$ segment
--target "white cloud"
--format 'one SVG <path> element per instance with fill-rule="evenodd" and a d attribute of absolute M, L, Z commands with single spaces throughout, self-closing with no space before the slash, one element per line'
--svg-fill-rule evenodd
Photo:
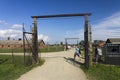
<path fill-rule="evenodd" d="M 16 39 L 24 37 L 23 36 L 23 35 L 22 31 L 13 29 L 7 29 L 1 30 L 0 28 L 0 38 L 7 39 L 5 38 L 9 37 L 12 39 Z M 38 40 L 43 39 L 44 41 L 48 41 L 49 39 L 49 37 L 45 35 L 41 34 L 38 35 Z M 33 38 L 32 37 L 32 35 L 30 34 L 26 34 L 26 37 L 29 39 Z"/>
<path fill-rule="evenodd" d="M 100 22 L 96 24 L 92 25 L 92 36 L 93 40 L 106 40 L 108 38 L 120 38 L 120 34 L 119 36 L 120 32 L 120 12 L 119 12 L 117 13 L 116 13 L 112 15 L 102 19 L 101 22 Z M 82 40 L 84 39 L 84 28 L 82 28 L 82 29 L 74 31 L 68 31 L 66 32 L 66 36 L 64 37 L 79 37 L 81 41 Z"/>
<path fill-rule="evenodd" d="M 0 20 L 0 24 L 6 24 L 8 23 L 4 20 Z"/>
<path fill-rule="evenodd" d="M 19 38 L 17 37 L 22 37 L 22 32 L 19 30 L 7 29 L 5 30 L 0 30 L 0 37 L 3 38 L 11 37 L 12 38 L 17 38 L 15 37 Z"/>
<path fill-rule="evenodd" d="M 11 28 L 21 28 L 24 27 L 20 24 L 13 24 Z"/>
<path fill-rule="evenodd" d="M 45 35 L 41 34 L 38 35 L 38 40 L 44 39 L 42 40 L 46 42 L 49 40 L 49 37 Z"/>
<path fill-rule="evenodd" d="M 120 35 L 120 12 L 119 12 L 117 13 L 116 13 L 110 16 L 105 18 L 100 22 L 97 24 L 93 25 L 93 37 L 94 41 L 96 39 L 106 40 L 107 38 L 111 38 L 115 37 L 116 38 L 120 37 L 119 33 Z"/>

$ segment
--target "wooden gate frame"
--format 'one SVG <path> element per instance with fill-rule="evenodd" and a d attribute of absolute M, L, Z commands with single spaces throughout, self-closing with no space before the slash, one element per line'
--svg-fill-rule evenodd
<path fill-rule="evenodd" d="M 72 39 L 77 40 L 77 47 L 78 45 L 78 40 L 81 38 L 65 38 L 65 47 L 67 52 L 68 46 L 67 48 L 68 44 L 67 46 L 67 40 L 71 40 Z"/>
<path fill-rule="evenodd" d="M 37 28 L 37 19 L 40 18 L 48 18 L 61 17 L 73 17 L 77 16 L 75 17 L 80 16 L 84 16 L 85 20 L 84 34 L 85 48 L 85 65 L 88 69 L 89 67 L 89 47 L 88 34 L 88 16 L 92 15 L 90 14 L 92 13 L 83 13 L 79 14 L 64 14 L 50 15 L 36 16 L 31 16 L 34 20 L 34 33 L 33 38 L 34 36 L 33 41 L 33 57 L 35 61 L 33 62 L 38 63 L 39 62 L 38 57 L 38 47 L 37 43 L 38 45 L 38 41 Z"/>

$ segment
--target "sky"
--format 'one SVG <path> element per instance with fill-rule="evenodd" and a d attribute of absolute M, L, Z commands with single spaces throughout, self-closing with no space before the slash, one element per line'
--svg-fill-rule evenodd
<path fill-rule="evenodd" d="M 33 19 L 30 17 L 33 16 L 51 15 L 58 14 L 66 14 L 85 13 L 90 13 L 93 15 L 89 16 L 89 27 L 91 24 L 92 28 L 92 36 L 93 40 L 107 40 L 107 38 L 120 38 L 120 0 L 0 0 L 0 40 L 5 39 L 7 39 L 7 37 L 11 37 L 9 38 L 14 39 L 22 38 L 22 32 L 23 22 L 24 24 L 25 30 L 29 32 L 31 31 L 31 27 L 33 27 Z M 36 20 L 38 21 L 38 39 L 43 39 L 45 42 L 50 43 L 55 43 L 64 42 L 64 39 L 67 38 L 80 38 L 80 40 L 83 40 L 84 38 L 84 17 L 65 17 L 61 18 L 54 18 L 40 19 Z M 72 42 L 76 42 L 76 40 L 69 40 L 69 42 L 74 41 Z M 26 35 L 29 37 L 30 37 L 30 35 Z"/>

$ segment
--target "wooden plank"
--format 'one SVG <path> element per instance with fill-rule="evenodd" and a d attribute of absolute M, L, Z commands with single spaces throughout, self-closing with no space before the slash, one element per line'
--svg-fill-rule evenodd
<path fill-rule="evenodd" d="M 92 14 L 90 13 L 83 13 L 79 14 L 61 14 L 53 15 L 49 15 L 37 16 L 30 16 L 33 18 L 47 18 L 60 17 L 72 17 L 79 16 L 83 16 L 87 15 L 90 16 Z"/>

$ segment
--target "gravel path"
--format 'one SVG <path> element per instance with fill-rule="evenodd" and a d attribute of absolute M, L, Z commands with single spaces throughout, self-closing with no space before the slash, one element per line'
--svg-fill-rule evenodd
<path fill-rule="evenodd" d="M 72 50 L 68 51 L 64 51 L 60 52 L 48 53 L 41 54 L 42 58 L 46 59 L 45 60 L 45 61 L 44 65 L 35 68 L 25 74 L 24 74 L 17 80 L 87 80 L 85 73 L 79 68 L 81 63 L 82 61 L 83 63 L 83 60 L 79 60 L 79 58 L 76 58 L 76 62 L 73 61 L 73 55 L 74 51 Z"/>

